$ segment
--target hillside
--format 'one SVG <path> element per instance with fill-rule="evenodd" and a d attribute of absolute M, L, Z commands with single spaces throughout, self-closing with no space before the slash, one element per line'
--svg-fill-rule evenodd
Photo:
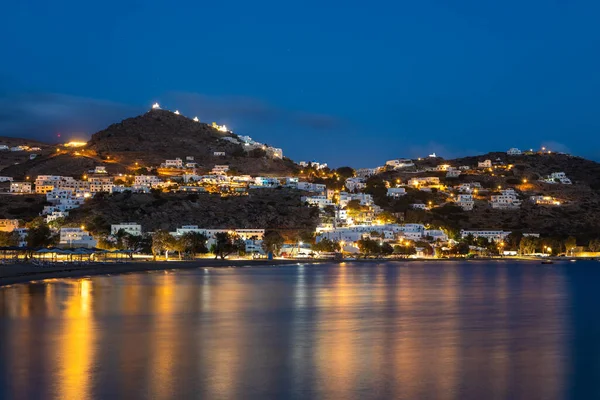
<path fill-rule="evenodd" d="M 77 226 L 82 224 L 97 232 L 108 232 L 111 223 L 134 221 L 140 223 L 145 232 L 163 229 L 172 231 L 183 225 L 196 225 L 208 228 L 259 228 L 289 230 L 314 230 L 318 221 L 318 210 L 306 207 L 300 201 L 301 192 L 284 189 L 262 189 L 253 191 L 247 196 L 220 197 L 208 194 L 188 194 L 158 193 L 151 195 L 126 193 L 109 196 L 97 196 L 78 209 L 72 211 L 67 221 Z"/>
<path fill-rule="evenodd" d="M 38 155 L 38 157 L 52 153 L 54 147 L 48 144 L 33 140 L 21 138 L 3 137 L 0 136 L 0 145 L 5 145 L 9 147 L 19 146 L 38 147 L 42 150 L 34 152 L 24 151 L 15 152 L 9 151 L 0 151 L 0 171 L 7 167 L 18 166 L 29 162 L 31 153 Z"/>
<path fill-rule="evenodd" d="M 84 148 L 70 148 L 38 144 L 44 150 L 39 158 L 29 161 L 29 154 L 5 152 L 0 153 L 0 165 L 1 173 L 18 179 L 43 174 L 63 175 L 79 177 L 96 166 L 103 165 L 111 173 L 126 173 L 140 167 L 157 167 L 167 159 L 193 157 L 199 168 L 200 173 L 207 173 L 217 164 L 225 164 L 242 174 L 263 175 L 287 175 L 296 171 L 296 165 L 289 159 L 273 159 L 260 154 L 246 152 L 240 144 L 232 143 L 222 138 L 228 137 L 236 139 L 238 135 L 228 132 L 221 132 L 211 126 L 165 110 L 151 110 L 145 114 L 124 120 L 94 134 Z M 24 139 L 12 139 L 12 144 L 33 143 Z M 215 156 L 214 152 L 224 152 L 226 156 Z"/>
<path fill-rule="evenodd" d="M 151 110 L 145 114 L 116 123 L 104 130 L 94 134 L 85 149 L 95 152 L 101 158 L 109 157 L 118 163 L 129 165 L 137 162 L 141 165 L 155 166 L 167 159 L 181 158 L 185 160 L 185 156 L 192 156 L 202 170 L 209 171 L 216 164 L 227 164 L 241 173 L 254 174 L 287 174 L 295 168 L 293 162 L 286 160 L 272 159 L 265 157 L 253 157 L 244 151 L 241 145 L 229 142 L 223 137 L 238 138 L 233 133 L 221 132 L 211 126 L 165 110 Z M 215 156 L 214 152 L 224 152 L 226 156 Z"/>
<path fill-rule="evenodd" d="M 489 171 L 469 172 L 462 174 L 457 178 L 446 178 L 446 172 L 387 171 L 372 179 L 370 191 L 375 195 L 376 201 L 389 211 L 404 213 L 407 222 L 422 222 L 462 229 L 503 229 L 513 231 L 542 233 L 542 235 L 560 237 L 573 236 L 580 238 L 596 238 L 600 233 L 600 164 L 583 158 L 562 154 L 542 154 L 510 156 L 500 152 L 449 160 L 438 159 L 425 159 L 415 162 L 419 168 L 430 167 L 445 163 L 457 167 L 463 165 L 476 166 L 478 161 L 491 160 L 512 167 L 504 169 L 500 168 Z M 466 211 L 454 206 L 436 207 L 430 212 L 411 210 L 408 204 L 433 202 L 439 205 L 447 201 L 447 196 L 439 193 L 429 193 L 411 189 L 402 200 L 392 200 L 386 197 L 382 189 L 378 188 L 377 180 L 392 182 L 399 179 L 404 182 L 413 177 L 419 176 L 438 176 L 444 185 L 453 186 L 469 182 L 480 182 L 484 190 L 483 195 L 475 196 L 475 208 L 471 211 Z M 492 209 L 488 203 L 489 195 L 498 194 L 498 186 L 503 189 L 514 188 L 523 202 L 521 209 L 511 210 Z M 572 181 L 573 185 L 550 184 L 537 181 L 553 172 L 564 172 Z M 535 205 L 529 201 L 529 197 L 535 195 L 551 196 L 561 201 L 561 206 Z"/>

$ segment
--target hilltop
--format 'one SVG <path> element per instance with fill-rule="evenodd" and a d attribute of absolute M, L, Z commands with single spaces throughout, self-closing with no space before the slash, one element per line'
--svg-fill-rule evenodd
<path fill-rule="evenodd" d="M 206 173 L 216 165 L 228 165 L 231 169 L 243 174 L 287 175 L 296 170 L 295 164 L 287 158 L 280 159 L 267 156 L 262 151 L 246 151 L 242 145 L 233 141 L 240 142 L 238 136 L 230 132 L 223 132 L 206 123 L 202 123 L 166 110 L 154 109 L 144 114 L 118 122 L 94 134 L 85 146 L 76 148 L 67 148 L 56 145 L 38 144 L 49 150 L 34 160 L 19 160 L 18 164 L 5 154 L 0 154 L 0 163 L 4 165 L 3 174 L 19 178 L 44 174 L 69 175 L 77 178 L 96 166 L 105 166 L 109 173 L 126 173 L 141 167 L 157 167 L 167 159 L 193 157 L 197 165 L 200 173 Z M 24 139 L 12 139 L 13 141 L 32 142 Z"/>

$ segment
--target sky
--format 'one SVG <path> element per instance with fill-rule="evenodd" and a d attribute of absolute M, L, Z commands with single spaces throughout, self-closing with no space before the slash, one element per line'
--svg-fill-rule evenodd
<path fill-rule="evenodd" d="M 524 0 L 314 1 L 200 1 L 106 0 L 101 2 L 21 0 L 4 3 L 0 18 L 0 136 L 29 137 L 55 143 L 70 138 L 86 138 L 110 124 L 146 112 L 154 102 L 191 117 L 227 125 L 235 132 L 283 149 L 293 159 L 363 167 L 379 165 L 391 158 L 424 156 L 433 152 L 446 158 L 519 148 L 524 149 L 546 147 L 600 161 L 600 23 L 600 2 L 573 0 Z"/>

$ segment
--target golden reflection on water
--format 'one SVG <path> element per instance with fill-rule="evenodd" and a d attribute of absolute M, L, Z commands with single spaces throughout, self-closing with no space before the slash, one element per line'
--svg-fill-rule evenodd
<path fill-rule="evenodd" d="M 565 385 L 566 295 L 563 280 L 556 274 L 541 274 L 531 270 L 512 277 L 508 269 L 482 266 L 463 273 L 457 267 L 391 268 L 381 265 L 358 268 L 347 265 L 328 268 L 310 266 L 268 271 L 191 271 L 163 274 L 134 274 L 118 277 L 64 280 L 0 288 L 0 321 L 4 321 L 1 340 L 10 347 L 4 355 L 11 371 L 11 396 L 17 398 L 42 397 L 60 399 L 84 399 L 119 395 L 124 398 L 149 397 L 159 399 L 190 396 L 217 399 L 260 398 L 261 390 L 272 390 L 271 394 L 290 391 L 301 397 L 329 399 L 397 398 L 418 399 L 509 398 L 516 393 L 533 393 L 544 399 L 558 398 Z"/>

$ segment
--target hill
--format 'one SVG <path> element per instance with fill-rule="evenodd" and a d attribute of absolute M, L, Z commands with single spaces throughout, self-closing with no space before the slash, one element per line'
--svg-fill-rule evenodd
<path fill-rule="evenodd" d="M 34 176 L 42 174 L 62 175 L 79 177 L 98 165 L 104 165 L 109 173 L 130 173 L 135 169 L 142 167 L 157 167 L 167 159 L 180 158 L 184 160 L 190 155 L 198 165 L 200 173 L 206 173 L 216 165 L 229 165 L 231 169 L 243 174 L 288 175 L 296 171 L 296 165 L 287 158 L 280 159 L 268 157 L 261 151 L 245 151 L 241 145 L 227 140 L 226 138 L 237 140 L 238 136 L 230 132 L 222 132 L 205 123 L 201 123 L 166 110 L 152 110 L 142 115 L 126 119 L 92 135 L 90 141 L 83 147 L 74 148 L 41 144 L 46 151 L 34 160 L 16 159 L 7 152 L 0 154 L 0 164 L 3 164 L 2 174 L 22 179 L 26 176 Z M 13 141 L 30 142 L 24 139 L 12 139 Z M 215 156 L 215 152 L 226 154 Z"/>
<path fill-rule="evenodd" d="M 509 156 L 505 153 L 494 152 L 482 155 L 446 160 L 440 158 L 419 160 L 415 161 L 418 168 L 431 167 L 441 164 L 447 164 L 457 167 L 464 165 L 469 166 L 476 166 L 478 162 L 489 159 L 496 163 L 511 168 L 493 167 L 491 171 L 467 172 L 462 174 L 457 178 L 446 178 L 446 172 L 417 172 L 408 170 L 386 171 L 371 179 L 368 190 L 374 194 L 377 203 L 389 211 L 404 214 L 406 222 L 422 222 L 459 229 L 501 229 L 519 232 L 535 232 L 546 236 L 561 237 L 574 236 L 586 241 L 600 235 L 600 163 L 564 154 L 540 154 Z M 465 211 L 450 204 L 446 206 L 433 208 L 431 212 L 410 209 L 410 203 L 426 203 L 443 204 L 448 199 L 445 195 L 435 192 L 429 193 L 409 188 L 407 196 L 399 200 L 388 199 L 383 190 L 381 181 L 393 182 L 398 179 L 404 182 L 411 178 L 422 176 L 437 176 L 445 186 L 456 186 L 462 183 L 479 182 L 486 194 L 475 196 L 475 208 L 471 211 Z M 519 209 L 510 210 L 494 209 L 488 205 L 489 195 L 499 194 L 498 187 L 503 189 L 512 188 L 516 190 L 523 203 Z M 573 181 L 572 185 L 542 183 L 538 180 L 554 172 L 563 172 Z M 545 206 L 533 204 L 528 198 L 535 195 L 549 196 L 557 199 L 561 202 L 561 206 Z"/>
<path fill-rule="evenodd" d="M 207 173 L 215 164 L 226 164 L 241 173 L 252 174 L 288 174 L 295 168 L 295 164 L 287 159 L 275 159 L 246 152 L 240 144 L 230 142 L 225 138 L 238 139 L 238 136 L 230 132 L 221 132 L 211 126 L 165 110 L 151 110 L 145 114 L 116 123 L 101 131 L 94 134 L 85 149 L 95 152 L 102 159 L 109 157 L 115 162 L 130 166 L 137 161 L 141 165 L 156 166 L 168 159 L 181 158 L 185 160 L 185 156 L 192 156 L 200 169 Z M 215 152 L 226 154 L 223 156 L 215 156 Z"/>

